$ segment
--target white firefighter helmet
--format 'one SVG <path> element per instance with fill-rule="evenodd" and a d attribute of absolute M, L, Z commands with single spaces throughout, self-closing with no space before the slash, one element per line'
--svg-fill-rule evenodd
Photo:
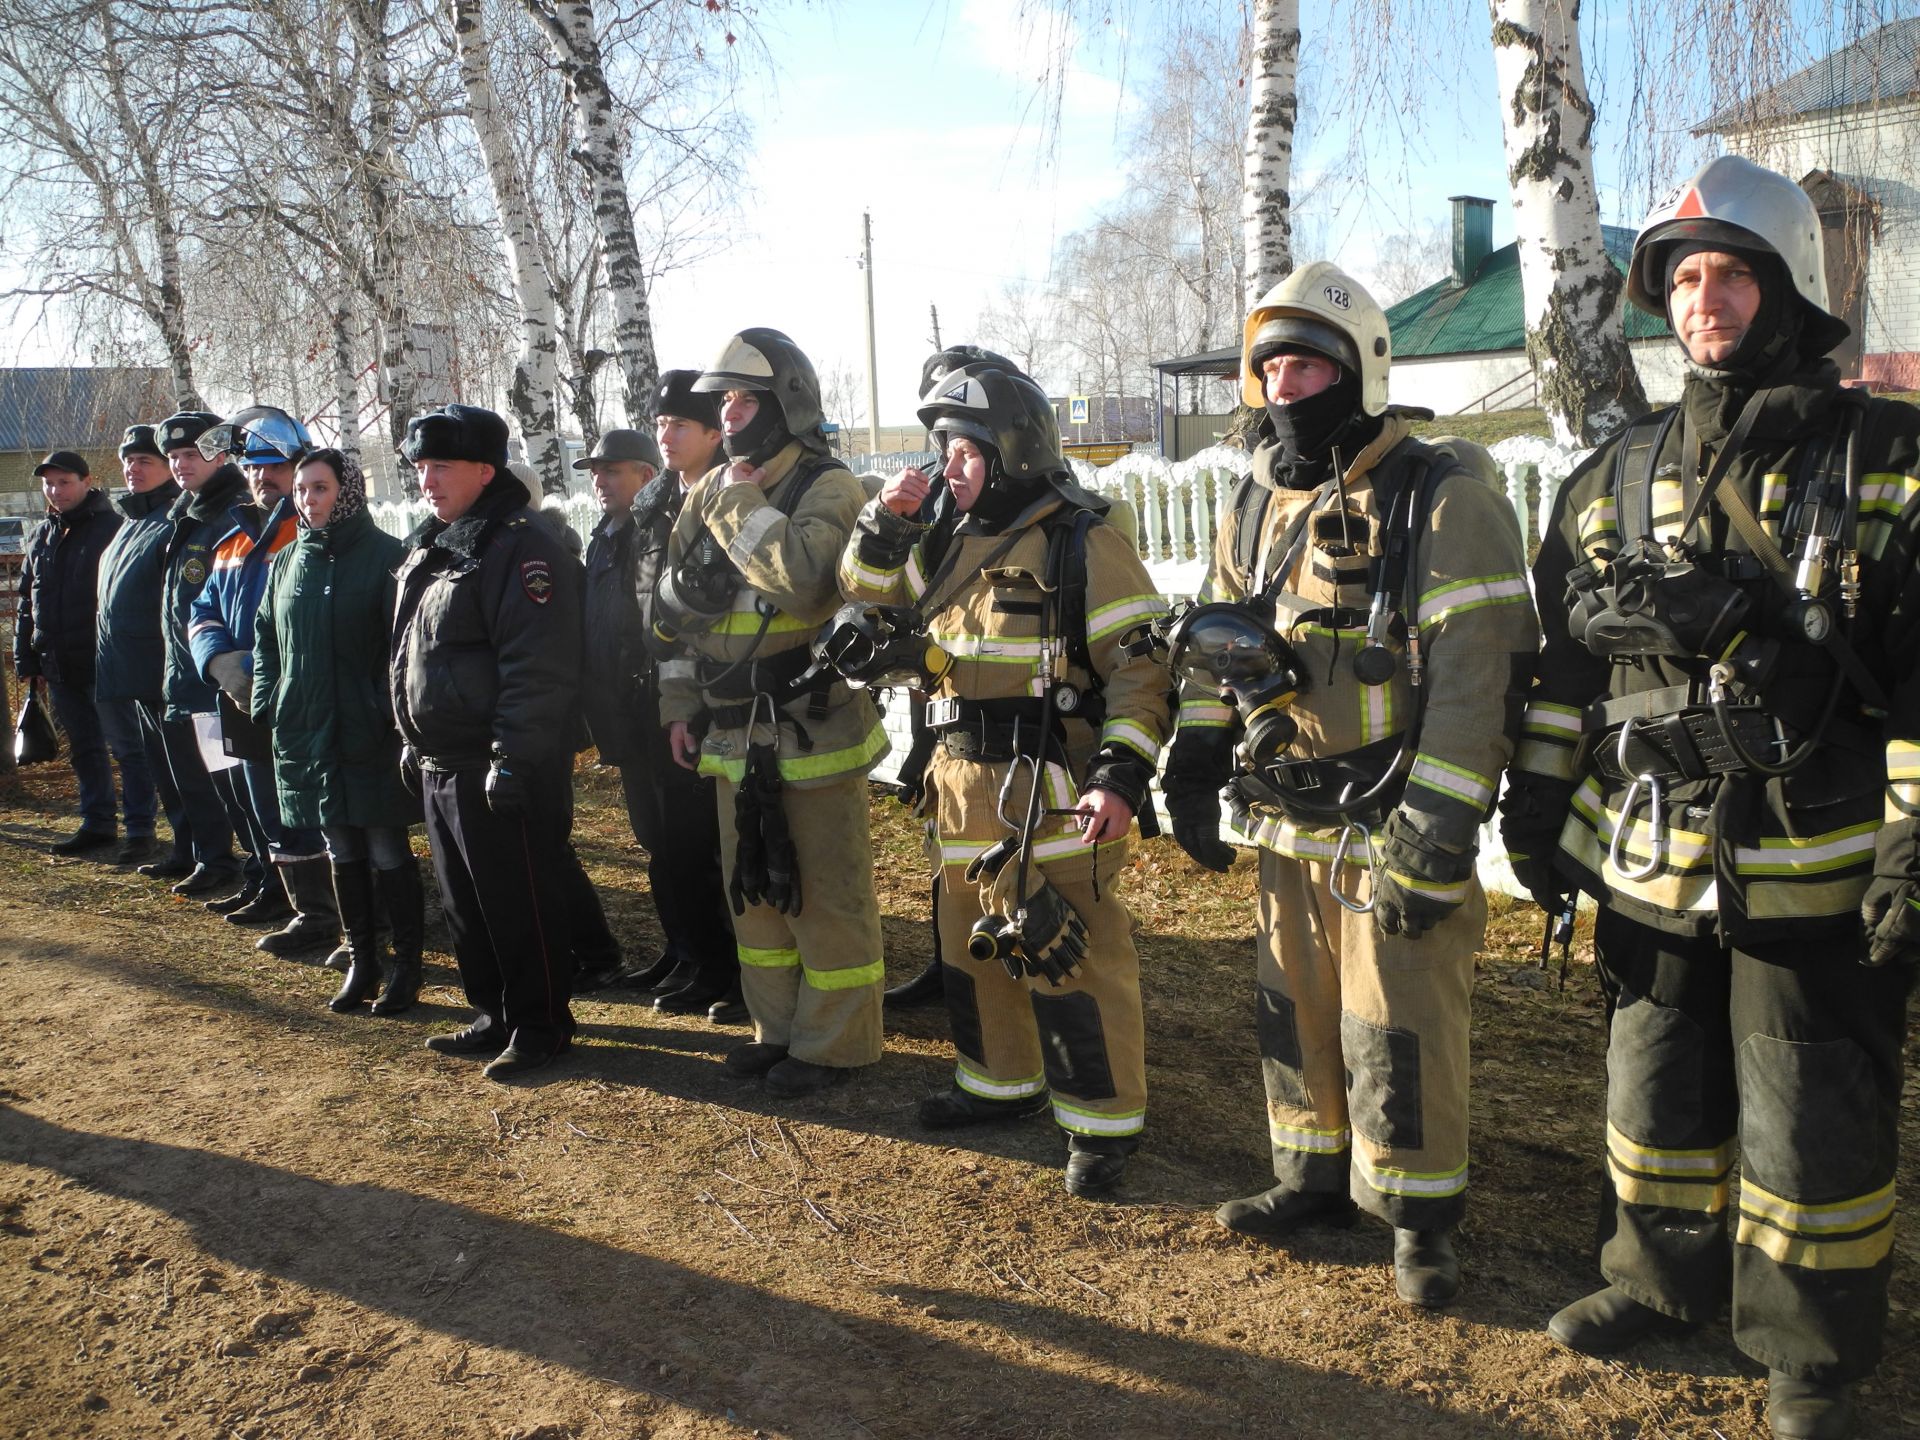
<path fill-rule="evenodd" d="M 1739 156 L 1723 155 L 1710 161 L 1650 211 L 1635 241 L 1628 273 L 1627 297 L 1638 308 L 1663 320 L 1667 318 L 1665 286 L 1666 251 L 1671 243 L 1686 241 L 1720 242 L 1746 249 L 1764 249 L 1780 256 L 1799 299 L 1829 321 L 1838 321 L 1829 307 L 1819 215 L 1809 196 L 1793 180 Z"/>
<path fill-rule="evenodd" d="M 1306 347 L 1334 359 L 1360 378 L 1362 411 L 1377 416 L 1387 409 L 1391 340 L 1385 313 L 1365 288 L 1330 262 L 1316 261 L 1300 267 L 1274 286 L 1247 316 L 1243 332 L 1241 380 L 1243 402 L 1257 410 L 1265 404 L 1264 384 L 1258 364 L 1281 345 Z"/>

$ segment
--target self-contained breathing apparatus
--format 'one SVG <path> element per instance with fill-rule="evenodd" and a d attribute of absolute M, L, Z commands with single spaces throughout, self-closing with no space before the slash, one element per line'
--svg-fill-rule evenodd
<path fill-rule="evenodd" d="M 1637 421 L 1617 445 L 1613 489 L 1620 534 L 1631 537 L 1620 551 L 1600 551 L 1568 575 L 1568 625 L 1573 638 L 1595 655 L 1623 666 L 1663 663 L 1689 677 L 1684 682 L 1598 701 L 1584 715 L 1594 768 L 1607 780 L 1627 787 L 1608 852 L 1608 865 L 1630 881 L 1656 874 L 1664 858 L 1666 787 L 1738 772 L 1780 777 L 1797 770 L 1823 742 L 1850 682 L 1866 710 L 1884 709 L 1887 697 L 1846 640 L 1859 603 L 1857 435 L 1861 408 L 1844 394 L 1839 419 L 1824 443 L 1807 446 L 1782 512 L 1781 532 L 1795 551 L 1790 563 L 1738 490 L 1722 483 L 1758 411 L 1759 395 L 1751 399 L 1722 445 L 1678 527 L 1664 539 L 1656 538 L 1651 502 L 1655 478 L 1679 478 L 1658 461 L 1679 413 L 1671 410 Z M 1835 661 L 1832 685 L 1811 726 L 1789 727 L 1766 703 L 1785 644 L 1816 645 Z M 1689 540 L 1715 497 L 1745 551 Z M 1643 801 L 1648 808 L 1648 856 L 1640 863 L 1627 862 L 1622 844 Z M 1770 588 L 1784 599 L 1775 616 L 1765 616 L 1759 599 Z"/>
<path fill-rule="evenodd" d="M 1368 548 L 1364 520 L 1359 536 L 1352 535 L 1342 460 L 1335 454 L 1332 477 L 1319 487 L 1276 544 L 1263 550 L 1259 542 L 1271 494 L 1248 474 L 1237 489 L 1230 510 L 1239 516 L 1235 562 L 1248 587 L 1245 601 L 1176 604 L 1158 626 L 1177 676 L 1231 704 L 1243 733 L 1234 750 L 1238 769 L 1225 790 L 1235 810 L 1279 812 L 1304 825 L 1341 827 L 1328 887 L 1339 904 L 1358 913 L 1370 913 L 1373 901 L 1351 902 L 1334 883 L 1357 839 L 1372 865 L 1377 859 L 1372 833 L 1397 802 L 1418 736 L 1424 705 L 1425 668 L 1418 628 L 1412 618 L 1412 563 L 1419 536 L 1430 518 L 1438 482 L 1451 464 L 1439 454 L 1385 499 L 1380 554 L 1367 557 L 1368 608 L 1305 607 L 1282 589 L 1313 539 L 1325 540 L 1331 555 L 1350 560 Z M 1405 664 L 1414 711 L 1399 735 L 1337 757 L 1293 758 L 1288 753 L 1299 728 L 1287 711 L 1312 685 L 1303 660 L 1285 636 L 1298 625 L 1318 625 L 1339 632 L 1361 630 L 1365 638 L 1350 662 L 1354 678 L 1368 688 L 1387 685 Z M 1392 637 L 1403 642 L 1400 655 L 1386 643 Z"/>

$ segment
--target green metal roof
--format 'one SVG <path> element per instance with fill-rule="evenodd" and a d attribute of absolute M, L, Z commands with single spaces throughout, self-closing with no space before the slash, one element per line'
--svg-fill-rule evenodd
<path fill-rule="evenodd" d="M 1524 309 L 1517 242 L 1492 251 L 1475 270 L 1467 286 L 1457 286 L 1450 276 L 1386 309 L 1395 360 L 1525 349 Z M 1623 310 L 1626 336 L 1631 340 L 1669 335 L 1666 323 L 1628 305 Z M 1602 226 L 1607 252 L 1624 275 L 1636 232 L 1624 227 Z"/>

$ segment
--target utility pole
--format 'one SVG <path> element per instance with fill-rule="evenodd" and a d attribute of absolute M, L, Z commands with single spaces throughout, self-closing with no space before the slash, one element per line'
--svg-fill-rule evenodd
<path fill-rule="evenodd" d="M 875 333 L 872 245 L 870 212 L 863 212 L 863 252 L 862 267 L 865 273 L 865 309 L 867 353 L 869 455 L 877 454 L 879 446 L 877 416 L 878 399 L 877 356 Z"/>
<path fill-rule="evenodd" d="M 942 343 L 937 308 L 937 304 L 930 303 L 930 310 L 932 329 L 932 347 L 935 352 L 941 351 L 944 347 Z"/>

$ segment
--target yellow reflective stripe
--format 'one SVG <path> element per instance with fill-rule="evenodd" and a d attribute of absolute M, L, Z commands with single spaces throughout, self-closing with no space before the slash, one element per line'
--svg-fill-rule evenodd
<path fill-rule="evenodd" d="M 1920 780 L 1920 743 L 1895 739 L 1889 741 L 1885 751 L 1888 781 L 1905 781 Z"/>
<path fill-rule="evenodd" d="M 1470 893 L 1471 880 L 1445 884 L 1408 876 L 1389 866 L 1385 872 L 1405 891 L 1443 902 L 1463 903 Z"/>
<path fill-rule="evenodd" d="M 1337 853 L 1338 830 L 1303 829 L 1281 815 L 1248 815 L 1248 824 L 1229 812 L 1228 829 L 1249 843 L 1289 858 L 1331 862 Z M 1357 838 L 1348 847 L 1346 862 L 1350 865 L 1370 865 L 1367 845 Z"/>
<path fill-rule="evenodd" d="M 1804 1204 L 1791 1201 L 1770 1192 L 1743 1176 L 1741 1186 L 1740 1208 L 1743 1214 L 1804 1235 L 1836 1234 L 1857 1231 L 1890 1220 L 1895 1209 L 1895 1187 L 1892 1182 L 1869 1194 L 1835 1202 Z"/>
<path fill-rule="evenodd" d="M 787 968 L 801 965 L 800 951 L 792 948 L 759 948 L 737 943 L 736 948 L 738 957 L 742 965 L 760 968 Z"/>
<path fill-rule="evenodd" d="M 1468 769 L 1423 753 L 1417 754 L 1408 778 L 1410 782 L 1466 802 L 1477 809 L 1483 810 L 1492 803 L 1495 792 L 1493 781 Z"/>
<path fill-rule="evenodd" d="M 1160 742 L 1144 727 L 1131 720 L 1116 718 L 1107 720 L 1102 732 L 1102 743 L 1116 742 L 1124 745 L 1138 753 L 1150 764 L 1154 762 L 1161 749 Z"/>
<path fill-rule="evenodd" d="M 1609 1157 L 1608 1165 L 1616 1196 L 1624 1203 L 1718 1215 L 1727 1209 L 1731 1182 L 1725 1178 L 1711 1184 L 1696 1182 L 1648 1179 L 1623 1168 Z"/>
<path fill-rule="evenodd" d="M 1896 473 L 1878 472 L 1861 476 L 1859 493 L 1859 509 L 1863 518 L 1871 513 L 1876 517 L 1896 517 L 1920 495 L 1920 478 Z"/>
<path fill-rule="evenodd" d="M 1710 1148 L 1672 1149 L 1647 1146 L 1628 1138 L 1609 1123 L 1606 1130 L 1607 1147 L 1610 1157 L 1635 1170 L 1668 1175 L 1691 1175 L 1707 1178 L 1723 1177 L 1732 1170 L 1735 1146 L 1731 1140 Z"/>
<path fill-rule="evenodd" d="M 1392 697 L 1393 688 L 1389 683 L 1375 686 L 1363 685 L 1358 687 L 1361 713 L 1361 738 L 1363 745 L 1384 738 L 1391 732 L 1393 724 Z"/>
<path fill-rule="evenodd" d="M 1678 481 L 1656 479 L 1650 489 L 1650 507 L 1656 535 L 1662 533 L 1662 527 L 1668 527 L 1669 531 L 1677 531 L 1677 523 L 1685 517 L 1685 507 L 1684 491 Z"/>
<path fill-rule="evenodd" d="M 988 1099 L 1019 1099 L 1045 1092 L 1047 1087 L 1044 1075 L 1036 1075 L 1025 1079 L 1012 1081 L 999 1081 L 983 1075 L 967 1066 L 963 1061 L 956 1061 L 955 1084 L 960 1090 Z"/>
<path fill-rule="evenodd" d="M 1598 548 L 1617 549 L 1619 543 L 1616 506 L 1612 496 L 1608 495 L 1588 505 L 1580 514 L 1577 521 L 1577 530 L 1581 549 L 1589 551 Z"/>
<path fill-rule="evenodd" d="M 1092 852 L 1068 819 L 1069 833 L 1056 838 L 1036 840 L 1033 847 L 1034 859 L 1040 863 Z M 964 866 L 998 842 L 953 840 L 940 842 L 942 864 Z"/>
<path fill-rule="evenodd" d="M 1292 1125 L 1270 1118 L 1269 1127 L 1270 1140 L 1275 1147 L 1307 1153 L 1338 1153 L 1349 1149 L 1351 1134 L 1349 1127 L 1319 1128 Z"/>
<path fill-rule="evenodd" d="M 1469 1163 L 1463 1162 L 1453 1170 L 1436 1172 L 1417 1172 L 1379 1165 L 1362 1149 L 1356 1149 L 1353 1158 L 1354 1167 L 1369 1187 L 1380 1193 L 1409 1197 L 1428 1198 L 1444 1198 L 1464 1193 L 1468 1184 Z"/>
<path fill-rule="evenodd" d="M 876 758 L 885 752 L 890 742 L 882 724 L 877 719 L 864 738 L 854 745 L 831 751 L 788 757 L 783 755 L 778 762 L 781 779 L 791 781 L 824 778 L 869 769 Z M 736 785 L 744 779 L 746 763 L 744 757 L 723 757 L 703 752 L 700 758 L 698 774 L 721 777 Z"/>
<path fill-rule="evenodd" d="M 902 576 L 903 567 L 897 566 L 888 570 L 881 570 L 870 567 L 858 558 L 854 548 L 850 547 L 843 555 L 839 573 L 843 588 L 860 588 L 882 591 L 891 591 Z"/>
<path fill-rule="evenodd" d="M 1703 833 L 1662 826 L 1660 856 L 1664 867 L 1682 870 L 1712 867 L 1712 843 Z M 1575 795 L 1572 804 L 1575 812 L 1590 823 L 1604 841 L 1610 841 L 1620 822 L 1619 814 L 1599 801 L 1600 788 L 1597 780 L 1590 778 Z M 1650 828 L 1636 813 L 1623 843 L 1623 849 L 1632 858 L 1644 861 L 1653 855 Z M 1610 873 L 1607 878 L 1610 884 L 1615 877 Z"/>
<path fill-rule="evenodd" d="M 1761 837 L 1758 848 L 1735 847 L 1734 854 L 1737 873 L 1782 875 L 1816 873 L 1839 869 L 1872 857 L 1875 837 L 1881 827 L 1880 821 L 1872 821 L 1861 825 L 1809 837 Z"/>
<path fill-rule="evenodd" d="M 1086 637 L 1089 643 L 1108 637 L 1142 621 L 1151 621 L 1164 615 L 1167 610 L 1166 602 L 1157 595 L 1131 596 L 1091 610 L 1086 617 Z"/>
<path fill-rule="evenodd" d="M 1531 604 L 1531 594 L 1524 576 L 1516 574 L 1456 582 L 1436 589 L 1422 596 L 1416 610 L 1416 622 L 1422 629 L 1438 624 L 1451 617 L 1495 605 L 1516 604 Z"/>
<path fill-rule="evenodd" d="M 868 964 L 832 970 L 822 970 L 809 966 L 803 966 L 804 979 L 809 987 L 817 990 L 832 991 L 857 988 L 881 982 L 884 977 L 884 960 L 877 960 Z"/>
<path fill-rule="evenodd" d="M 1848 1240 L 1825 1240 L 1791 1236 L 1742 1214 L 1736 1219 L 1734 1242 L 1756 1248 L 1777 1263 L 1815 1270 L 1858 1270 L 1871 1269 L 1886 1260 L 1891 1250 L 1896 1227 L 1888 1224 L 1869 1234 Z"/>
<path fill-rule="evenodd" d="M 759 633 L 763 617 L 756 611 L 731 611 L 710 628 L 709 634 L 733 636 L 752 636 Z M 766 633 L 770 636 L 804 631 L 811 632 L 819 627 L 783 612 L 776 612 L 767 623 Z"/>
<path fill-rule="evenodd" d="M 1522 731 L 1543 736 L 1554 735 L 1576 740 L 1583 730 L 1583 713 L 1579 708 L 1543 702 L 1534 702 L 1525 709 L 1522 720 Z"/>
<path fill-rule="evenodd" d="M 1122 1112 L 1097 1112 L 1068 1104 L 1056 1096 L 1052 1103 L 1055 1120 L 1060 1127 L 1074 1133 L 1089 1135 L 1123 1136 L 1140 1133 L 1144 1127 L 1145 1108 Z"/>
<path fill-rule="evenodd" d="M 1231 722 L 1234 712 L 1231 706 L 1219 703 L 1183 699 L 1179 709 L 1178 724 L 1183 727 L 1193 725 L 1224 726 Z"/>
<path fill-rule="evenodd" d="M 1022 663 L 1037 661 L 1045 651 L 1045 642 L 1038 639 L 1015 639 L 958 632 L 930 632 L 929 639 L 957 659 L 996 661 L 1016 660 Z"/>

